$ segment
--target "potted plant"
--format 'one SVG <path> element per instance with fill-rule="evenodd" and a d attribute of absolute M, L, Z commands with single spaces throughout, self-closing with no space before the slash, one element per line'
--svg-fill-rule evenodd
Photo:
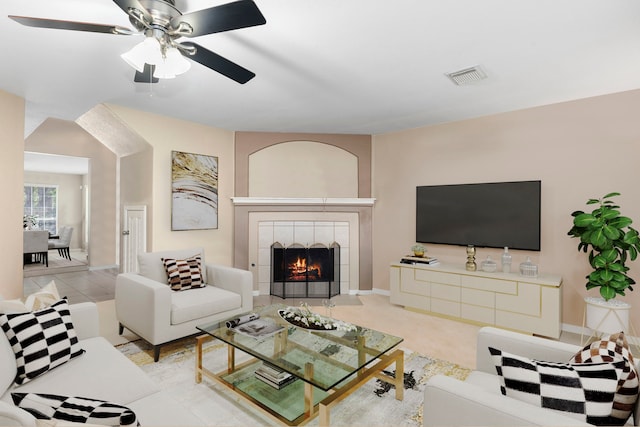
<path fill-rule="evenodd" d="M 602 299 L 585 298 L 587 305 L 587 324 L 590 328 L 604 332 L 602 323 L 607 319 L 593 319 L 594 315 L 590 316 L 591 306 L 601 306 L 606 307 L 607 313 L 605 317 L 617 308 L 623 309 L 622 313 L 613 313 L 615 317 L 627 317 L 621 321 L 628 327 L 628 313 L 630 306 L 623 302 L 613 301 L 618 294 L 624 296 L 626 290 L 633 291 L 633 285 L 637 282 L 628 275 L 629 268 L 626 264 L 627 260 L 635 260 L 640 250 L 640 239 L 638 231 L 631 227 L 632 220 L 620 214 L 620 207 L 611 199 L 621 194 L 614 191 L 599 199 L 589 199 L 586 205 L 597 205 L 590 213 L 582 211 L 576 211 L 571 214 L 573 218 L 573 225 L 567 234 L 573 238 L 579 238 L 578 250 L 587 253 L 590 266 L 593 270 L 586 277 L 587 281 L 586 286 L 587 290 L 598 288 Z M 615 332 L 620 326 L 612 326 Z M 591 327 L 600 325 L 600 329 Z"/>
<path fill-rule="evenodd" d="M 412 246 L 411 249 L 416 257 L 423 257 L 426 250 L 425 246 L 424 246 L 421 244 L 416 244 Z"/>

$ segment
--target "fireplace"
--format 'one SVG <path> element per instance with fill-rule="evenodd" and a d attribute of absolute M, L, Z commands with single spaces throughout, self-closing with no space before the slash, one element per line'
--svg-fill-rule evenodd
<path fill-rule="evenodd" d="M 322 244 L 316 244 L 306 247 L 299 244 L 294 244 L 284 247 L 280 242 L 276 242 L 271 245 L 271 281 L 270 294 L 283 298 L 330 298 L 340 293 L 340 245 L 334 242 L 329 247 Z"/>

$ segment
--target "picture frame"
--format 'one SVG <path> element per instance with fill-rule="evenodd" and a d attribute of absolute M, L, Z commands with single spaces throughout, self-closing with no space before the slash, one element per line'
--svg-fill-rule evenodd
<path fill-rule="evenodd" d="M 218 229 L 218 157 L 210 155 L 189 153 L 173 150 L 171 158 L 171 188 L 172 194 L 171 227 L 172 231 Z"/>

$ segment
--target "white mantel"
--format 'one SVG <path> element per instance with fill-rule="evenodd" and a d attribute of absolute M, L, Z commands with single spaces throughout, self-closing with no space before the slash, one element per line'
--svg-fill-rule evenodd
<path fill-rule="evenodd" d="M 245 205 L 246 206 L 250 205 L 255 206 L 261 205 L 264 206 L 275 206 L 277 205 L 284 206 L 288 205 L 301 206 L 373 206 L 375 202 L 376 198 L 281 198 L 259 197 L 231 197 L 233 204 L 237 206 Z"/>

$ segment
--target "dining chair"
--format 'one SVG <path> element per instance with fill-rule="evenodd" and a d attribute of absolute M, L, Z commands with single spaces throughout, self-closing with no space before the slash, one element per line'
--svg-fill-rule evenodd
<path fill-rule="evenodd" d="M 70 251 L 69 250 L 70 242 L 73 231 L 73 227 L 65 226 L 61 226 L 59 230 L 59 239 L 48 239 L 48 249 L 57 249 L 59 255 L 71 261 Z"/>

